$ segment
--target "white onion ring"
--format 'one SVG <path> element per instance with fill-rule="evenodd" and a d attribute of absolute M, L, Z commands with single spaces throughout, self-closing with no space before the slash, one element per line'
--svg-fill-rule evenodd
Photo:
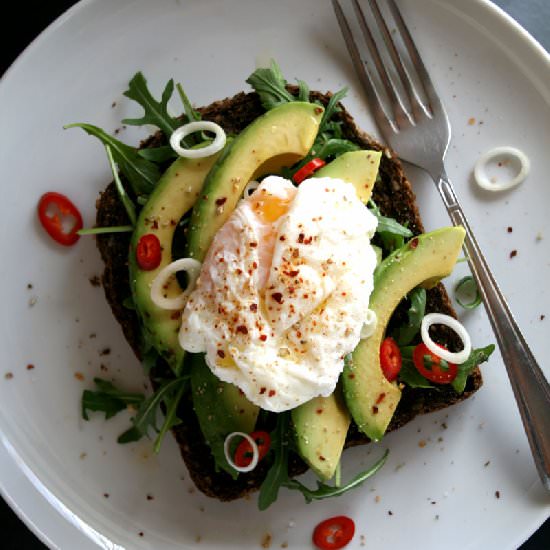
<path fill-rule="evenodd" d="M 243 191 L 243 198 L 246 199 L 252 195 L 256 190 L 259 186 L 260 184 L 257 180 L 252 180 L 248 182 Z"/>
<path fill-rule="evenodd" d="M 170 137 L 170 144 L 172 148 L 179 156 L 188 158 L 195 159 L 211 156 L 219 151 L 225 146 L 226 140 L 226 136 L 224 130 L 216 123 L 209 121 L 196 121 L 184 125 L 176 129 Z M 210 145 L 200 148 L 186 149 L 181 146 L 181 140 L 188 135 L 198 131 L 209 131 L 214 133 L 215 137 L 213 141 Z"/>
<path fill-rule="evenodd" d="M 230 466 L 239 472 L 245 473 L 253 470 L 257 466 L 259 459 L 259 450 L 257 445 L 253 438 L 249 435 L 243 432 L 231 432 L 226 438 L 224 444 L 224 451 L 225 457 Z M 253 455 L 250 463 L 248 466 L 240 467 L 235 464 L 229 452 L 229 447 L 231 442 L 233 438 L 238 436 L 242 437 L 249 442 L 252 448 Z"/>
<path fill-rule="evenodd" d="M 362 326 L 360 334 L 360 339 L 365 339 L 371 336 L 375 332 L 377 324 L 377 318 L 376 313 L 372 310 L 368 309 L 366 318 Z"/>
<path fill-rule="evenodd" d="M 424 343 L 429 350 L 435 355 L 450 363 L 461 364 L 467 360 L 471 352 L 471 340 L 469 335 L 464 326 L 454 318 L 448 315 L 437 313 L 430 313 L 424 316 L 421 325 L 421 336 Z M 442 348 L 435 343 L 429 335 L 429 329 L 432 324 L 441 324 L 446 326 L 453 330 L 461 339 L 463 343 L 463 349 L 459 352 L 451 352 Z"/>
<path fill-rule="evenodd" d="M 181 309 L 185 306 L 188 296 L 194 288 L 197 279 L 199 275 L 202 263 L 192 258 L 183 258 L 175 261 L 164 267 L 156 276 L 151 285 L 151 299 L 155 305 L 162 309 L 173 310 Z M 163 286 L 167 284 L 169 277 L 180 271 L 185 271 L 189 279 L 187 287 L 180 295 L 174 298 L 165 298 Z"/>
<path fill-rule="evenodd" d="M 530 162 L 528 157 L 520 150 L 509 146 L 505 146 L 492 149 L 482 155 L 477 161 L 474 168 L 474 178 L 478 186 L 486 190 L 495 192 L 507 190 L 522 183 L 530 172 Z M 492 182 L 488 177 L 486 173 L 486 166 L 490 161 L 499 156 L 504 156 L 516 159 L 520 165 L 520 169 L 518 173 L 515 177 L 504 183 Z"/>

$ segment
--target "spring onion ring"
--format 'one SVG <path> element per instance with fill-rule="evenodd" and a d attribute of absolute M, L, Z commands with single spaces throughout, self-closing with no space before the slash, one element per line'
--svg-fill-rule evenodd
<path fill-rule="evenodd" d="M 226 136 L 224 130 L 216 123 L 209 121 L 195 121 L 184 125 L 176 129 L 170 137 L 170 144 L 172 148 L 179 156 L 194 159 L 202 158 L 210 156 L 220 151 L 225 146 L 226 140 Z M 181 146 L 181 140 L 190 134 L 199 131 L 208 131 L 214 133 L 215 137 L 211 144 L 204 147 L 188 149 Z"/>
<path fill-rule="evenodd" d="M 523 182 L 529 173 L 530 169 L 530 160 L 521 150 L 508 146 L 493 148 L 481 156 L 477 161 L 474 168 L 474 178 L 477 185 L 486 190 L 495 192 L 507 190 L 516 186 Z M 499 157 L 504 157 L 515 160 L 519 163 L 520 169 L 516 176 L 506 182 L 500 182 L 490 179 L 487 175 L 486 168 L 489 163 Z"/>
<path fill-rule="evenodd" d="M 224 455 L 229 465 L 238 472 L 245 473 L 253 470 L 257 466 L 259 459 L 259 451 L 258 446 L 251 436 L 243 432 L 231 432 L 226 438 L 224 444 Z M 241 437 L 247 440 L 251 444 L 253 456 L 250 464 L 246 466 L 237 466 L 230 455 L 230 443 L 234 437 Z"/>
<path fill-rule="evenodd" d="M 185 305 L 188 297 L 194 287 L 197 279 L 199 275 L 202 263 L 192 258 L 183 258 L 175 261 L 164 267 L 156 276 L 151 285 L 151 301 L 161 309 L 174 310 L 182 309 Z M 185 271 L 188 276 L 188 284 L 186 289 L 178 296 L 174 298 L 166 298 L 164 288 L 168 282 L 170 277 L 181 271 Z"/>
<path fill-rule="evenodd" d="M 439 313 L 431 313 L 424 316 L 421 325 L 421 337 L 424 343 L 432 353 L 450 363 L 461 364 L 467 360 L 471 352 L 471 340 L 469 335 L 464 326 L 451 316 Z M 460 338 L 463 344 L 463 349 L 459 352 L 451 352 L 437 345 L 431 338 L 429 334 L 429 327 L 434 324 L 441 324 L 446 326 L 453 330 Z"/>
<path fill-rule="evenodd" d="M 480 292 L 474 279 L 471 275 L 464 277 L 458 281 L 455 287 L 455 299 L 458 304 L 462 307 L 466 309 L 474 309 L 480 305 L 482 300 Z M 468 290 L 475 291 L 475 296 L 472 301 L 466 303 L 462 301 L 459 297 L 459 292 L 467 292 Z"/>

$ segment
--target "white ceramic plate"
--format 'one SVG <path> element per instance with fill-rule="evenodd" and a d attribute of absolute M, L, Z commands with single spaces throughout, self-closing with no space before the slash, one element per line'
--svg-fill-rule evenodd
<path fill-rule="evenodd" d="M 1 230 L 4 237 L 0 292 L 2 336 L 0 378 L 0 490 L 50 547 L 75 548 L 189 548 L 200 542 L 200 548 L 257 548 L 267 532 L 272 535 L 272 547 L 308 548 L 313 526 L 328 516 L 345 513 L 355 519 L 358 533 L 350 547 L 391 548 L 516 548 L 547 518 L 550 503 L 538 480 L 502 362 L 497 354 L 483 369 L 486 385 L 473 399 L 443 412 L 421 418 L 386 438 L 380 446 L 392 449 L 386 467 L 363 487 L 339 499 L 306 506 L 300 495 L 284 493 L 268 512 L 258 513 L 254 499 L 224 505 L 196 493 L 170 437 L 157 457 L 147 443 L 121 447 L 114 441 L 129 418 L 80 420 L 79 397 L 104 365 L 120 384 L 139 390 L 144 380 L 99 290 L 88 279 L 101 273 L 101 263 L 92 239 L 82 239 L 74 249 L 61 250 L 45 237 L 35 219 L 37 198 L 48 189 L 64 192 L 79 205 L 89 226 L 93 223 L 95 198 L 110 177 L 102 147 L 78 130 L 62 131 L 62 124 L 87 120 L 113 132 L 121 119 L 139 111 L 120 95 L 134 72 L 142 69 L 157 93 L 171 76 L 182 82 L 193 101 L 202 105 L 245 88 L 244 80 L 253 69 L 257 58 L 276 57 L 288 78 L 300 77 L 322 91 L 351 85 L 346 104 L 365 130 L 375 131 L 328 2 L 204 1 L 89 0 L 78 4 L 40 36 L 7 73 L 0 86 L 0 167 L 4 189 Z M 550 62 L 547 54 L 502 12 L 483 0 L 462 1 L 459 8 L 449 0 L 403 0 L 403 9 L 449 112 L 454 136 L 446 164 L 488 259 L 537 357 L 548 375 L 547 344 L 550 302 L 546 284 L 550 277 L 550 236 L 547 225 L 549 205 Z M 519 146 L 532 160 L 532 173 L 524 184 L 508 193 L 489 195 L 476 190 L 469 175 L 479 154 L 498 145 Z M 429 229 L 449 223 L 433 185 L 419 171 L 409 170 Z M 478 346 L 494 341 L 483 309 L 461 315 Z M 345 453 L 344 477 L 373 461 L 380 449 L 362 447 Z M 143 134 L 127 130 L 120 136 L 132 144 Z M 466 269 L 463 263 L 452 279 L 462 276 Z"/>

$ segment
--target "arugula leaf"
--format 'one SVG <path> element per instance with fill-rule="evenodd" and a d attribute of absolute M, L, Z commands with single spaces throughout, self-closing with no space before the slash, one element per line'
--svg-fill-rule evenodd
<path fill-rule="evenodd" d="M 297 100 L 300 101 L 305 102 L 309 102 L 309 94 L 310 92 L 309 87 L 305 81 L 298 79 L 297 80 L 299 89 L 298 94 Z"/>
<path fill-rule="evenodd" d="M 167 105 L 174 91 L 174 83 L 173 78 L 168 82 L 162 94 L 161 101 L 157 102 L 150 92 L 147 86 L 147 82 L 142 72 L 137 72 L 129 83 L 129 88 L 124 93 L 124 95 L 140 104 L 144 110 L 144 114 L 141 118 L 125 119 L 121 122 L 130 125 L 138 126 L 148 124 L 156 125 L 166 135 L 164 136 L 169 137 L 175 129 L 182 125 L 180 122 L 169 114 L 167 109 Z"/>
<path fill-rule="evenodd" d="M 334 125 L 338 124 L 339 127 L 341 123 L 337 123 L 331 120 L 334 114 L 338 113 L 340 110 L 337 104 L 345 97 L 348 91 L 348 87 L 346 87 L 336 92 L 331 96 L 327 105 L 325 108 L 319 127 L 318 133 L 321 134 L 328 131 L 334 131 Z"/>
<path fill-rule="evenodd" d="M 258 503 L 259 510 L 263 511 L 276 501 L 280 487 L 289 481 L 288 476 L 288 460 L 289 444 L 288 435 L 290 423 L 290 416 L 288 412 L 278 414 L 276 428 L 271 434 L 271 448 L 274 452 L 274 461 L 269 471 L 260 488 Z"/>
<path fill-rule="evenodd" d="M 267 110 L 283 103 L 294 101 L 294 97 L 286 90 L 287 81 L 285 80 L 277 63 L 272 59 L 269 68 L 258 68 L 250 75 L 246 81 L 259 95 L 262 106 Z"/>
<path fill-rule="evenodd" d="M 82 236 L 87 235 L 96 235 L 101 234 L 116 233 L 131 232 L 135 229 L 133 225 L 126 225 L 122 226 L 109 226 L 88 228 L 84 228 L 77 231 L 77 234 Z"/>
<path fill-rule="evenodd" d="M 125 392 L 117 388 L 109 381 L 99 378 L 93 378 L 98 391 L 86 390 L 83 391 L 81 402 L 82 410 L 82 417 L 86 420 L 90 420 L 87 411 L 97 411 L 105 413 L 105 418 L 108 419 L 114 416 L 119 412 L 126 409 L 130 405 L 140 405 L 144 398 L 143 394 Z"/>
<path fill-rule="evenodd" d="M 390 450 L 386 450 L 383 456 L 372 466 L 368 469 L 358 474 L 346 484 L 341 486 L 331 486 L 317 480 L 317 490 L 310 489 L 295 479 L 289 480 L 283 483 L 283 486 L 292 490 L 297 490 L 301 492 L 305 499 L 306 503 L 310 503 L 314 500 L 320 500 L 339 496 L 352 489 L 359 487 L 365 481 L 376 473 L 385 463 Z"/>
<path fill-rule="evenodd" d="M 314 156 L 318 157 L 325 160 L 329 157 L 336 157 L 346 152 L 359 150 L 361 148 L 354 143 L 350 141 L 345 139 L 341 139 L 331 138 L 324 143 L 319 150 L 315 150 Z"/>
<path fill-rule="evenodd" d="M 468 359 L 464 363 L 457 365 L 458 369 L 458 372 L 456 377 L 452 383 L 453 388 L 460 394 L 464 391 L 467 379 L 468 376 L 475 367 L 480 364 L 487 361 L 495 349 L 495 344 L 491 344 L 485 347 L 472 350 Z"/>
<path fill-rule="evenodd" d="M 149 161 L 156 163 L 162 163 L 168 161 L 177 157 L 178 156 L 172 148 L 169 145 L 152 148 L 146 148 L 138 150 L 138 155 L 143 158 Z"/>
<path fill-rule="evenodd" d="M 440 386 L 433 384 L 420 374 L 414 365 L 412 357 L 415 346 L 405 346 L 400 348 L 402 356 L 402 367 L 399 376 L 400 381 L 413 388 L 440 389 Z M 467 379 L 472 370 L 478 365 L 488 360 L 495 348 L 494 343 L 482 348 L 473 349 L 469 357 L 465 363 L 456 366 L 458 370 L 457 375 L 451 384 L 455 391 L 460 394 L 464 391 Z"/>
<path fill-rule="evenodd" d="M 181 100 L 184 107 L 184 113 L 188 121 L 200 121 L 202 117 L 200 113 L 193 108 L 181 84 L 179 82 L 176 86 L 178 92 Z"/>
<path fill-rule="evenodd" d="M 412 356 L 415 346 L 406 346 L 400 348 L 402 359 L 402 366 L 399 375 L 400 381 L 412 388 L 437 389 L 437 387 L 424 377 L 420 373 L 416 368 L 413 361 Z"/>
<path fill-rule="evenodd" d="M 404 246 L 405 238 L 409 238 L 413 236 L 412 231 L 398 222 L 393 218 L 387 217 L 382 215 L 379 209 L 372 199 L 368 202 L 369 211 L 378 219 L 378 224 L 376 232 L 380 235 L 384 249 L 388 252 L 395 250 Z"/>
<path fill-rule="evenodd" d="M 105 144 L 105 147 L 117 191 L 132 225 L 135 226 L 137 218 L 135 206 L 127 194 L 123 186 L 118 173 L 110 146 Z"/>
<path fill-rule="evenodd" d="M 154 452 L 158 454 L 160 450 L 163 439 L 167 432 L 175 426 L 181 423 L 181 421 L 177 416 L 177 409 L 180 401 L 186 388 L 186 384 L 182 383 L 167 407 L 165 418 L 164 422 L 155 440 L 154 447 Z"/>
<path fill-rule="evenodd" d="M 408 298 L 410 301 L 410 306 L 408 312 L 408 320 L 407 324 L 398 328 L 394 334 L 394 338 L 399 346 L 404 346 L 410 343 L 419 331 L 422 320 L 425 314 L 426 300 L 426 289 L 419 287 L 417 287 L 408 293 Z"/>
<path fill-rule="evenodd" d="M 177 395 L 180 395 L 180 385 L 187 384 L 188 376 L 174 379 L 166 382 L 161 385 L 159 389 L 150 396 L 142 401 L 136 415 L 132 420 L 133 427 L 126 431 L 118 437 L 117 441 L 122 444 L 136 441 L 145 436 L 149 437 L 149 431 L 152 429 L 158 433 L 160 431 L 157 426 L 157 416 L 160 406 L 163 401 L 170 407 L 169 403 L 174 396 L 173 393 L 177 390 Z"/>
<path fill-rule="evenodd" d="M 128 180 L 133 190 L 136 195 L 146 195 L 150 194 L 161 175 L 158 167 L 153 163 L 143 158 L 138 154 L 137 149 L 122 142 L 110 135 L 100 128 L 94 125 L 85 123 L 75 123 L 64 126 L 65 129 L 79 127 L 89 134 L 99 139 L 104 145 L 108 145 L 111 149 L 114 159 L 120 170 Z"/>

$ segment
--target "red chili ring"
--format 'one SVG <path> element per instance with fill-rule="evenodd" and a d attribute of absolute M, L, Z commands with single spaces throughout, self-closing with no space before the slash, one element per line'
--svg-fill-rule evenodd
<path fill-rule="evenodd" d="M 337 550 L 343 548 L 352 540 L 355 533 L 355 525 L 352 519 L 346 516 L 336 516 L 325 520 L 317 525 L 313 533 L 312 539 L 314 544 L 322 550 Z"/>
<path fill-rule="evenodd" d="M 40 223 L 53 240 L 64 246 L 69 246 L 73 245 L 79 240 L 80 236 L 77 232 L 83 227 L 83 222 L 82 217 L 78 209 L 66 196 L 56 192 L 47 192 L 41 196 L 37 209 Z M 73 218 L 72 226 L 66 231 L 63 225 L 63 218 Z"/>
<path fill-rule="evenodd" d="M 309 177 L 316 171 L 326 164 L 325 161 L 319 158 L 314 158 L 297 171 L 292 178 L 294 182 L 298 185 L 303 181 Z"/>
<path fill-rule="evenodd" d="M 149 271 L 155 269 L 160 265 L 162 253 L 160 241 L 156 235 L 150 233 L 141 236 L 136 247 L 136 260 L 140 268 L 146 271 Z"/>

